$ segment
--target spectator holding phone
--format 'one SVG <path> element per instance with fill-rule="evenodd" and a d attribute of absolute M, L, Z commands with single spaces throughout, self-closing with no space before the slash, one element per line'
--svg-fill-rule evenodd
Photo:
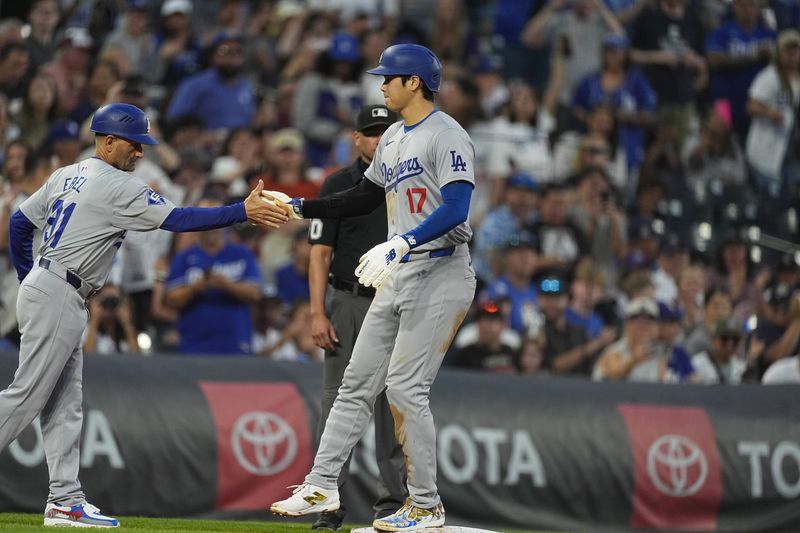
<path fill-rule="evenodd" d="M 624 381 L 631 379 L 634 370 L 637 381 L 661 381 L 666 367 L 665 361 L 656 361 L 659 355 L 657 347 L 659 308 L 655 300 L 647 297 L 640 297 L 632 300 L 625 309 L 625 317 L 622 338 L 609 346 L 602 352 L 593 369 L 592 380 Z M 647 373 L 638 369 L 639 365 L 646 366 Z"/>
<path fill-rule="evenodd" d="M 254 254 L 245 247 L 231 242 L 225 228 L 199 232 L 198 243 L 181 252 L 174 258 L 167 276 L 165 297 L 167 305 L 178 310 L 179 316 L 177 325 L 180 336 L 179 352 L 183 354 L 251 354 L 253 335 L 251 305 L 261 299 L 261 277 Z M 223 204 L 210 198 L 199 202 L 199 207 L 217 207 Z"/>
<path fill-rule="evenodd" d="M 84 335 L 83 349 L 85 353 L 107 354 L 136 353 L 140 351 L 137 338 L 138 332 L 134 325 L 130 303 L 118 286 L 109 283 L 104 286 L 97 295 L 89 301 L 89 320 Z"/>
<path fill-rule="evenodd" d="M 575 199 L 569 213 L 569 217 L 586 236 L 592 261 L 611 284 L 617 281 L 619 263 L 626 251 L 626 229 L 627 221 L 625 215 L 619 207 L 617 197 L 609 182 L 609 177 L 602 169 L 586 169 L 578 178 Z"/>
<path fill-rule="evenodd" d="M 779 259 L 771 279 L 759 279 L 761 287 L 758 302 L 758 327 L 754 334 L 754 340 L 759 340 L 765 344 L 765 349 L 759 358 L 751 362 L 755 367 L 757 377 L 761 377 L 769 365 L 781 359 L 797 354 L 800 349 L 800 269 L 792 253 L 786 253 Z"/>
<path fill-rule="evenodd" d="M 687 334 L 685 344 L 687 351 L 692 354 L 696 354 L 711 349 L 712 336 L 715 328 L 719 321 L 725 319 L 731 315 L 733 308 L 731 295 L 727 288 L 717 285 L 709 288 L 705 293 L 703 300 L 703 312 L 701 322 L 689 332 Z"/>

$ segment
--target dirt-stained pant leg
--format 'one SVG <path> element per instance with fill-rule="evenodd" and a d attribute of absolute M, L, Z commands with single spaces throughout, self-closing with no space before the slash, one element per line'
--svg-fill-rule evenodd
<path fill-rule="evenodd" d="M 465 255 L 413 262 L 406 265 L 394 283 L 402 287 L 398 296 L 397 304 L 400 314 L 400 325 L 386 380 L 388 400 L 394 416 L 397 435 L 406 457 L 409 494 L 414 505 L 425 508 L 433 507 L 440 501 L 436 484 L 436 432 L 429 404 L 430 389 L 448 349 L 472 302 L 476 285 L 475 275 L 470 265 L 469 256 Z"/>
<path fill-rule="evenodd" d="M 82 422 L 82 394 L 81 381 L 82 353 L 80 349 L 81 337 L 87 321 L 87 314 L 83 301 L 72 286 L 48 271 L 35 267 L 22 283 L 17 302 L 17 313 L 22 335 L 18 367 L 11 385 L 0 393 L 0 449 L 4 449 L 37 415 L 41 414 L 43 438 L 50 476 L 50 493 L 48 501 L 69 504 L 79 503 L 85 499 L 78 480 L 80 457 L 79 445 Z"/>
<path fill-rule="evenodd" d="M 352 449 L 365 432 L 375 397 L 385 388 L 394 417 L 395 429 L 406 459 L 409 493 L 414 503 L 421 507 L 433 507 L 440 502 L 436 485 L 436 454 L 435 429 L 428 401 L 429 390 L 449 346 L 468 310 L 474 295 L 476 280 L 467 254 L 407 263 L 400 266 L 379 290 L 367 314 L 338 394 L 325 426 L 313 468 L 304 481 L 328 489 L 335 489 L 340 471 Z"/>

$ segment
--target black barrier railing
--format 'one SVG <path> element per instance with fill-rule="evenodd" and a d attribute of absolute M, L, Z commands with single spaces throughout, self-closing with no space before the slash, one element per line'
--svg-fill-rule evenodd
<path fill-rule="evenodd" d="M 800 387 L 653 385 L 594 383 L 576 379 L 508 377 L 442 370 L 432 390 L 431 403 L 437 426 L 438 483 L 450 522 L 521 529 L 614 530 L 653 529 L 721 531 L 800 531 Z M 287 486 L 300 482 L 312 463 L 320 401 L 321 367 L 317 364 L 282 363 L 253 358 L 127 357 L 86 356 L 84 374 L 85 403 L 81 477 L 90 499 L 108 512 L 125 515 L 266 517 L 267 504 L 288 494 Z M 0 511 L 41 511 L 48 487 L 41 436 L 30 427 L 0 457 Z M 344 495 L 350 503 L 349 521 L 369 521 L 377 469 L 372 456 L 374 441 L 369 432 L 355 451 L 352 476 Z M 17 354 L 0 354 L 0 388 L 10 383 L 17 363 Z"/>

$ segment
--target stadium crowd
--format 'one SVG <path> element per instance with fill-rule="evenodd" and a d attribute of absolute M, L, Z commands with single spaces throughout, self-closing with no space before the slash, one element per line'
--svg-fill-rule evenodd
<path fill-rule="evenodd" d="M 380 78 L 363 73 L 391 43 L 416 42 L 430 47 L 444 63 L 444 82 L 436 103 L 466 128 L 474 141 L 476 188 L 471 211 L 473 263 L 480 281 L 473 312 L 459 332 L 444 365 L 492 372 L 573 375 L 592 379 L 699 383 L 800 382 L 800 248 L 796 247 L 800 201 L 800 3 L 794 0 L 111 0 L 36 0 L 2 3 L 0 26 L 0 150 L 3 194 L 0 203 L 0 224 L 59 167 L 89 156 L 93 140 L 88 125 L 95 108 L 116 100 L 146 108 L 159 144 L 148 151 L 133 173 L 178 205 L 219 205 L 244 197 L 257 180 L 290 196 L 315 197 L 326 175 L 356 159 L 352 138 L 355 117 L 363 105 L 381 103 Z M 192 234 L 128 233 L 107 286 L 89 302 L 91 320 L 83 343 L 86 353 L 161 353 L 253 355 L 300 362 L 322 357 L 310 333 L 308 221 L 295 221 L 276 231 L 248 226 Z M 18 283 L 8 257 L 8 231 L 0 231 L 0 333 L 4 349 L 13 350 L 18 340 L 14 305 Z"/>

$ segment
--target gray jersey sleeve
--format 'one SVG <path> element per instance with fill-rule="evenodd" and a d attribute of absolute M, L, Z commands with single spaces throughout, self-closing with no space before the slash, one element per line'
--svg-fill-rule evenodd
<path fill-rule="evenodd" d="M 133 230 L 144 231 L 158 229 L 169 214 L 176 207 L 172 202 L 161 196 L 140 180 L 131 178 L 126 180 L 120 180 L 119 185 L 113 200 L 111 222 L 114 227 L 126 230 Z"/>
<path fill-rule="evenodd" d="M 440 189 L 449 183 L 457 181 L 465 181 L 471 183 L 474 187 L 474 146 L 465 130 L 458 128 L 452 128 L 438 132 L 433 139 L 429 148 L 430 159 L 435 167 L 435 174 Z"/>
<path fill-rule="evenodd" d="M 387 163 L 383 161 L 385 148 L 388 143 L 396 142 L 398 133 L 402 128 L 402 122 L 397 122 L 389 127 L 384 133 L 377 147 L 372 161 L 364 174 L 366 178 L 382 188 L 385 188 L 385 174 L 384 169 Z"/>
<path fill-rule="evenodd" d="M 23 202 L 18 209 L 40 230 L 43 228 L 46 222 L 48 210 L 47 206 L 50 195 L 51 184 L 53 180 L 51 178 L 32 195 Z"/>
<path fill-rule="evenodd" d="M 371 181 L 382 188 L 384 187 L 384 182 L 383 177 L 380 170 L 379 155 L 380 157 L 379 149 L 380 151 L 380 145 L 376 152 L 375 156 L 369 166 L 365 172 L 365 178 Z"/>

